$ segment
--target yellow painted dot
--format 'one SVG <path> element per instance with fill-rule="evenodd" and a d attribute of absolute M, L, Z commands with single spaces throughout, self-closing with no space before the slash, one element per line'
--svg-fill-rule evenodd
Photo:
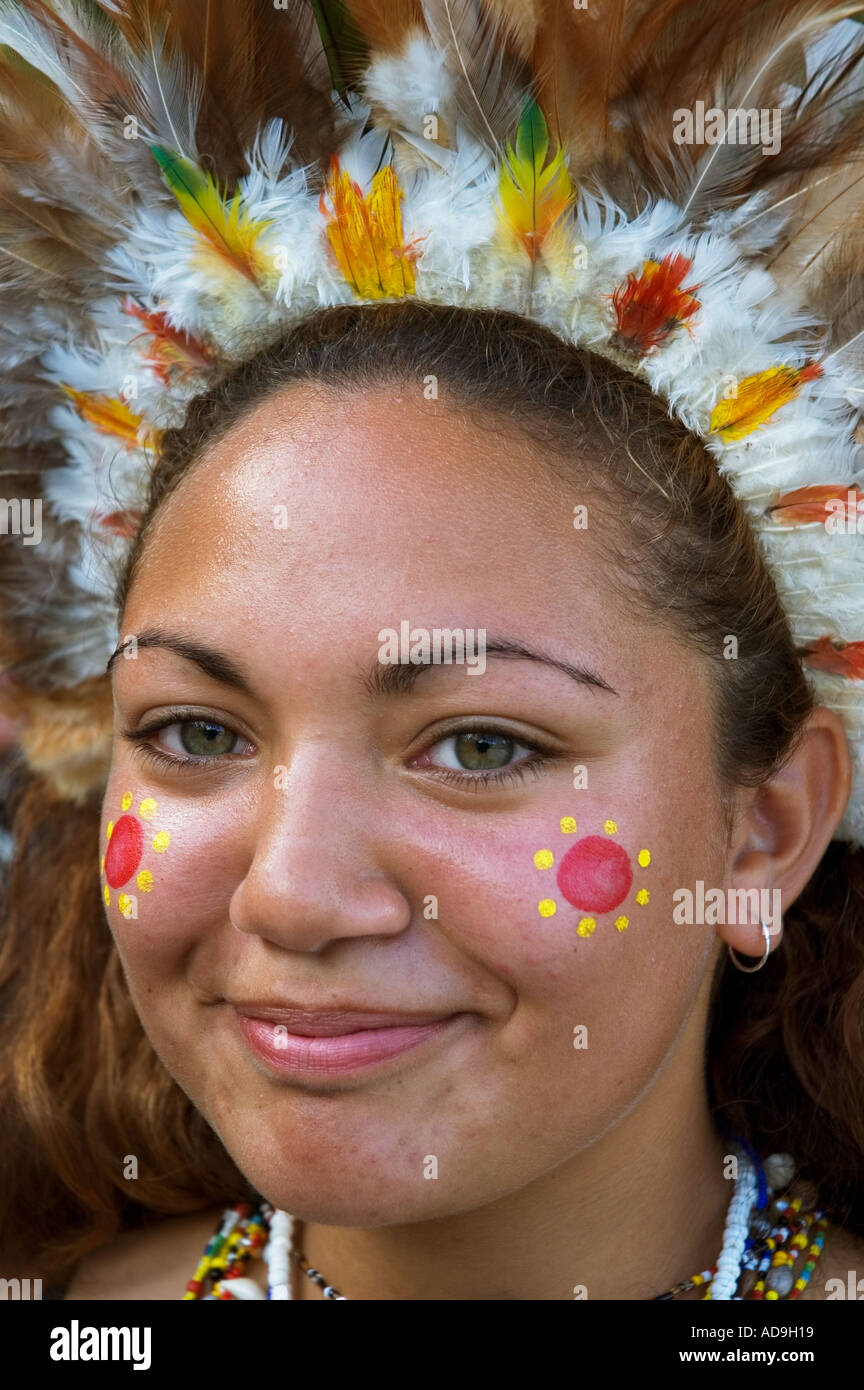
<path fill-rule="evenodd" d="M 649 866 L 651 862 L 651 856 L 650 851 L 646 849 L 641 849 L 638 854 L 638 863 L 642 868 Z"/>
<path fill-rule="evenodd" d="M 110 820 L 106 828 L 106 838 L 110 839 L 113 832 L 114 826 L 113 820 Z"/>
<path fill-rule="evenodd" d="M 119 896 L 118 901 L 118 907 L 123 916 L 127 918 L 131 918 L 132 900 L 130 896 L 124 893 Z"/>
<path fill-rule="evenodd" d="M 170 841 L 170 834 L 166 831 L 160 831 L 154 837 L 152 843 L 153 849 L 158 853 L 162 853 L 168 848 Z"/>
<path fill-rule="evenodd" d="M 142 819 L 147 820 L 151 819 L 156 811 L 157 807 L 156 801 L 152 798 L 144 798 L 139 805 L 139 814 Z"/>
<path fill-rule="evenodd" d="M 534 855 L 534 864 L 537 869 L 549 869 L 554 863 L 554 855 L 549 849 L 540 849 Z"/>
<path fill-rule="evenodd" d="M 577 933 L 582 937 L 587 937 L 592 934 L 596 927 L 596 920 L 592 917 L 585 917 L 580 920 L 577 929 Z"/>
<path fill-rule="evenodd" d="M 121 807 L 124 813 L 128 811 L 132 803 L 132 792 L 126 792 L 121 799 Z"/>
<path fill-rule="evenodd" d="M 629 919 L 626 915 L 622 915 L 616 918 L 615 923 L 616 928 L 620 932 L 624 931 L 629 925 Z"/>
<path fill-rule="evenodd" d="M 106 884 L 103 891 L 103 894 L 106 907 L 110 907 L 110 893 L 108 885 Z"/>
<path fill-rule="evenodd" d="M 608 819 L 604 824 L 604 832 L 610 835 L 616 834 L 618 830 L 618 825 L 614 820 Z"/>
<path fill-rule="evenodd" d="M 636 897 L 637 903 L 644 905 L 648 903 L 650 899 L 650 892 L 646 889 L 642 888 L 637 892 Z"/>
<path fill-rule="evenodd" d="M 577 821 L 571 816 L 563 816 L 560 821 L 560 828 L 561 832 L 566 834 L 575 833 L 577 829 Z"/>
<path fill-rule="evenodd" d="M 550 899 L 543 899 L 538 904 L 538 911 L 542 917 L 550 917 L 556 914 L 557 908 L 556 903 Z"/>
<path fill-rule="evenodd" d="M 137 885 L 140 891 L 146 893 L 152 890 L 154 882 L 153 874 L 148 870 L 141 870 L 138 874 L 136 879 Z"/>
<path fill-rule="evenodd" d="M 105 857 L 103 854 L 100 859 L 100 874 L 104 874 Z"/>

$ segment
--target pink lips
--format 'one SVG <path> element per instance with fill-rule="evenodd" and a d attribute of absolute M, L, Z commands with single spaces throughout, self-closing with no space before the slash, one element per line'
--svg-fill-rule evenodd
<path fill-rule="evenodd" d="M 443 1031 L 462 1015 L 403 1015 L 344 1011 L 328 1013 L 288 1009 L 257 1008 L 253 1006 L 236 1006 L 241 1034 L 252 1052 L 272 1068 L 284 1074 L 312 1077 L 350 1073 L 397 1056 Z"/>

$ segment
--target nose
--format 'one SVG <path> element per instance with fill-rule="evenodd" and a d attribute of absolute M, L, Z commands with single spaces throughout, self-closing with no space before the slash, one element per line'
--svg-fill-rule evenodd
<path fill-rule="evenodd" d="M 336 939 L 399 934 L 411 921 L 411 904 L 386 857 L 386 833 L 374 807 L 382 802 L 359 787 L 319 748 L 297 753 L 288 769 L 273 779 L 259 802 L 250 825 L 252 860 L 246 875 L 233 894 L 229 907 L 229 920 L 239 932 L 260 936 L 286 949 L 318 953 Z"/>

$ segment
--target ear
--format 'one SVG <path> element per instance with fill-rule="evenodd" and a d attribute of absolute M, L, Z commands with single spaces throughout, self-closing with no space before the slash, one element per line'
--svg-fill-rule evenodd
<path fill-rule="evenodd" d="M 851 786 L 851 765 L 847 738 L 841 720 L 833 711 L 820 706 L 811 711 L 792 755 L 770 780 L 751 792 L 746 809 L 736 822 L 730 848 L 732 888 L 747 890 L 779 890 L 779 913 L 768 921 L 771 951 L 782 939 L 782 914 L 791 906 L 817 868 L 848 803 Z M 743 955 L 760 957 L 764 950 L 764 936 L 758 922 L 746 921 L 717 926 L 718 936 Z"/>

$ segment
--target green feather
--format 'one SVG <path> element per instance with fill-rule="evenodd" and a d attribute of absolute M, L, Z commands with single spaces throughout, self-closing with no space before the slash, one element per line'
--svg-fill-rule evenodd
<path fill-rule="evenodd" d="M 548 150 L 548 131 L 546 122 L 541 109 L 534 98 L 529 95 L 517 128 L 516 151 L 518 158 L 536 167 L 542 167 Z"/>
<path fill-rule="evenodd" d="M 319 32 L 323 49 L 329 68 L 333 87 L 344 101 L 348 104 L 348 92 L 352 85 L 352 72 L 366 65 L 370 56 L 368 46 L 343 0 L 309 0 Z"/>

